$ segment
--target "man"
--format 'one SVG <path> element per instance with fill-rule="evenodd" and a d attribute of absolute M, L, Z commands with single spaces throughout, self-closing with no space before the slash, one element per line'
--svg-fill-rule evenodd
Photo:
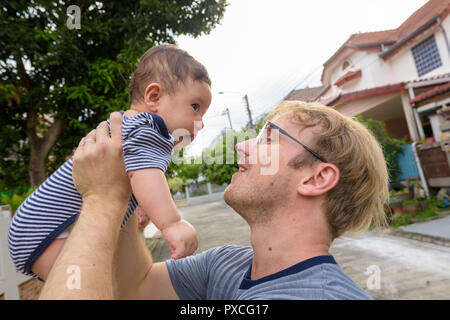
<path fill-rule="evenodd" d="M 35 273 L 45 276 L 53 263 L 56 251 L 62 250 L 49 275 L 41 295 L 43 299 L 85 298 L 190 299 L 370 299 L 368 295 L 346 276 L 328 252 L 333 240 L 347 231 L 366 230 L 371 224 L 380 225 L 384 222 L 383 204 L 388 200 L 388 175 L 381 147 L 363 125 L 340 114 L 331 108 L 297 102 L 284 102 L 268 115 L 268 121 L 258 138 L 239 143 L 235 148 L 240 156 L 240 171 L 234 175 L 224 195 L 225 201 L 250 224 L 252 247 L 228 246 L 214 248 L 191 257 L 153 264 L 149 254 L 138 234 L 135 217 L 120 233 L 120 223 L 131 191 L 123 169 L 120 134 L 120 115 L 111 114 L 111 139 L 103 123 L 82 141 L 74 156 L 74 182 L 83 199 L 83 208 L 77 223 L 63 248 L 61 242 L 49 248 L 33 267 Z M 80 290 L 68 290 L 66 270 L 75 265 L 80 271 Z M 103 221 L 100 230 L 97 221 Z M 116 172 L 108 176 L 104 172 Z"/>

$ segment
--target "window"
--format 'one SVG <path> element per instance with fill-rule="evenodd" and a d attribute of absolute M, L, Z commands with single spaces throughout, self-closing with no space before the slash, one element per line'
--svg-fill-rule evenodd
<path fill-rule="evenodd" d="M 416 46 L 412 48 L 412 51 L 418 73 L 419 77 L 441 66 L 442 64 L 436 42 L 434 36 L 431 36 Z"/>

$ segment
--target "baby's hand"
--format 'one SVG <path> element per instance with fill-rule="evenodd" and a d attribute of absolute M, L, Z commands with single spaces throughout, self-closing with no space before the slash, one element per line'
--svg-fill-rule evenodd
<path fill-rule="evenodd" d="M 137 211 L 138 219 L 138 227 L 141 231 L 142 230 L 149 224 L 150 220 L 148 216 L 144 211 L 145 210 L 141 209 L 138 205 Z"/>
<path fill-rule="evenodd" d="M 161 230 L 163 238 L 169 243 L 171 252 L 172 254 L 171 259 L 179 259 L 193 254 L 198 247 L 198 243 L 197 234 L 194 228 L 191 224 L 184 220 L 180 220 L 180 221 L 172 224 L 168 227 L 162 230 Z"/>

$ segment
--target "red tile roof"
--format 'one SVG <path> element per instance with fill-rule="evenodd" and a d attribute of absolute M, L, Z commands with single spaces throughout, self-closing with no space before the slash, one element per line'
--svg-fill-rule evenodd
<path fill-rule="evenodd" d="M 435 15 L 438 13 L 443 21 L 449 13 L 450 5 L 450 0 L 430 0 L 415 12 L 404 22 L 400 26 L 397 30 L 397 40 L 402 39 L 422 25 L 424 24 Z"/>
<path fill-rule="evenodd" d="M 396 29 L 388 30 L 371 32 L 352 34 L 349 38 L 345 43 L 349 45 L 359 46 L 364 45 L 376 44 L 394 42 L 397 40 L 396 33 Z"/>
<path fill-rule="evenodd" d="M 422 93 L 410 100 L 410 104 L 414 104 L 428 99 L 433 97 L 447 92 L 450 91 L 450 82 L 447 82 L 447 83 L 437 86 L 434 88 L 428 91 Z"/>
<path fill-rule="evenodd" d="M 405 82 L 401 82 L 399 83 L 393 84 L 362 90 L 340 94 L 336 96 L 325 99 L 319 99 L 320 103 L 327 106 L 336 105 L 336 104 L 370 97 L 392 93 L 405 91 Z"/>
<path fill-rule="evenodd" d="M 288 95 L 284 100 L 295 100 L 307 102 L 312 102 L 316 101 L 321 94 L 329 88 L 327 87 L 321 86 L 319 87 L 307 88 L 291 91 Z"/>
<path fill-rule="evenodd" d="M 329 60 L 324 63 L 324 68 L 321 79 L 323 82 L 324 75 L 328 65 L 333 61 L 344 48 L 367 49 L 384 44 L 390 46 L 403 39 L 428 22 L 435 16 L 438 14 L 442 21 L 447 17 L 450 12 L 450 0 L 430 0 L 415 12 L 396 29 L 372 32 L 352 34 L 348 39 Z M 397 48 L 384 57 L 386 59 L 402 46 L 398 46 Z"/>
<path fill-rule="evenodd" d="M 345 83 L 350 81 L 361 77 L 362 75 L 361 69 L 357 71 L 349 71 L 337 80 L 335 81 L 334 85 L 339 86 L 343 85 Z"/>
<path fill-rule="evenodd" d="M 450 80 L 450 73 L 444 73 L 446 74 L 434 75 L 436 76 L 426 77 L 422 78 L 413 80 L 408 82 L 409 85 L 413 87 L 420 87 L 424 85 L 424 83 L 431 82 L 432 84 L 433 85 L 446 82 Z"/>

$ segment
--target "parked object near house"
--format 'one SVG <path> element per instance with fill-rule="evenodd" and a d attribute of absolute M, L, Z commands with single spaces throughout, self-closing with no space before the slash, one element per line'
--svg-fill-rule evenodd
<path fill-rule="evenodd" d="M 450 150 L 442 147 L 450 143 L 450 139 L 445 140 L 427 144 L 419 145 L 417 146 L 419 158 L 429 186 L 435 188 L 450 187 Z"/>

